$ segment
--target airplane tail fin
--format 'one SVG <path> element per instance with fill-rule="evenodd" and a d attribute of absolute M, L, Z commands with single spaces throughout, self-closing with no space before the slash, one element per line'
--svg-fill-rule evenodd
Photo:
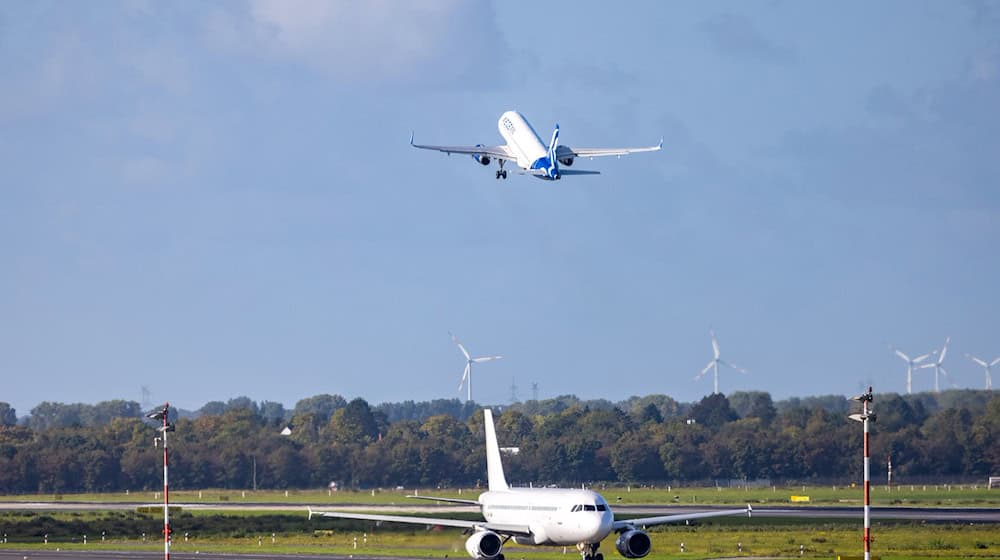
<path fill-rule="evenodd" d="M 507 490 L 508 487 L 503 470 L 499 448 L 495 431 L 492 413 L 491 409 L 487 408 L 484 411 L 484 419 L 486 435 L 487 466 L 488 482 L 489 491 Z"/>
<path fill-rule="evenodd" d="M 556 162 L 556 152 L 558 144 L 559 130 L 559 126 L 560 125 L 556 124 L 550 143 L 548 150 L 548 156 L 551 162 Z"/>

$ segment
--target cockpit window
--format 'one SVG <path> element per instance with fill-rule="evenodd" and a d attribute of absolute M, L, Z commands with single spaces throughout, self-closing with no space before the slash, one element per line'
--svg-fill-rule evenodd
<path fill-rule="evenodd" d="M 589 504 L 584 506 L 584 510 L 587 511 L 596 511 L 596 507 L 593 505 L 589 505 Z"/>
<path fill-rule="evenodd" d="M 605 511 L 607 510 L 607 506 L 604 504 L 597 504 L 596 508 L 598 512 L 599 511 Z"/>
<path fill-rule="evenodd" d="M 578 505 L 574 505 L 572 508 L 571 512 L 577 512 L 581 510 L 582 506 Z"/>

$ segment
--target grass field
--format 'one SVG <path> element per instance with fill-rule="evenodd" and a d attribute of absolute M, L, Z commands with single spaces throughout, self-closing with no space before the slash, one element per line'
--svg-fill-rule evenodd
<path fill-rule="evenodd" d="M 854 525 L 843 523 L 821 524 L 726 520 L 722 522 L 693 526 L 667 526 L 652 532 L 653 547 L 652 559 L 696 559 L 717 557 L 760 556 L 830 558 L 840 555 L 858 555 L 861 548 L 860 529 Z M 382 530 L 364 531 L 336 529 L 337 523 L 329 520 L 314 521 L 313 532 L 275 533 L 262 531 L 205 537 L 193 532 L 187 541 L 182 519 L 175 526 L 173 552 L 298 553 L 407 556 L 433 558 L 467 558 L 463 545 L 464 538 L 458 530 Z M 1000 530 L 995 526 L 902 524 L 877 524 L 873 529 L 875 554 L 885 559 L 922 558 L 1000 558 Z M 50 540 L 46 546 L 38 539 L 18 539 L 17 543 L 0 544 L 0 548 L 45 548 L 67 550 L 103 548 L 161 550 L 160 535 L 147 533 L 147 539 L 112 537 L 102 543 L 99 535 L 91 534 L 87 545 L 82 544 L 82 535 Z M 509 543 L 505 550 L 508 559 L 561 560 L 579 558 L 572 546 L 563 554 L 562 549 L 522 547 Z M 613 540 L 609 539 L 602 544 L 602 550 L 611 557 L 620 557 L 613 549 Z"/>
<path fill-rule="evenodd" d="M 467 558 L 460 531 L 413 529 L 407 526 L 306 519 L 305 515 L 266 511 L 240 512 L 183 511 L 173 517 L 175 552 L 298 553 L 405 556 L 435 558 Z M 861 549 L 859 523 L 733 518 L 691 526 L 665 526 L 651 533 L 655 549 L 650 558 L 700 558 L 739 556 L 834 558 L 838 555 L 857 555 Z M 89 547 L 161 550 L 162 519 L 157 512 L 31 512 L 14 510 L 0 514 L 0 532 L 11 536 L 0 548 L 57 548 L 68 550 Z M 927 524 L 901 522 L 875 524 L 873 552 L 884 559 L 929 558 L 1000 558 L 1000 527 L 991 525 Z M 848 487 L 786 487 L 755 489 L 599 487 L 595 487 L 613 504 L 790 504 L 789 496 L 810 496 L 809 504 L 861 504 L 861 489 Z M 362 505 L 427 504 L 405 498 L 415 490 L 340 491 L 240 491 L 215 489 L 171 492 L 172 503 Z M 902 486 L 873 488 L 872 499 L 875 505 L 1000 507 L 1000 492 L 977 485 Z M 145 504 L 162 500 L 162 495 L 152 492 L 105 494 L 2 496 L 3 501 L 111 502 Z M 509 559 L 565 560 L 579 557 L 574 550 L 519 547 L 510 542 L 505 550 Z M 480 492 L 474 489 L 417 490 L 420 495 L 473 498 Z M 618 557 L 611 538 L 601 546 L 609 558 Z M 41 544 L 44 534 L 50 534 L 49 544 Z M 88 545 L 81 544 L 84 533 L 88 534 Z"/>
<path fill-rule="evenodd" d="M 593 488 L 599 491 L 613 504 L 743 504 L 748 502 L 758 504 L 789 504 L 791 495 L 809 497 L 809 504 L 860 504 L 863 498 L 860 487 L 809 486 L 754 488 L 749 489 L 689 487 L 653 488 L 605 486 L 599 485 Z M 406 496 L 415 493 L 446 497 L 474 499 L 482 489 L 384 489 L 336 492 L 303 490 L 263 491 L 207 489 L 190 491 L 171 490 L 171 500 L 177 503 L 233 503 L 332 504 L 373 504 L 382 505 L 412 503 Z M 927 506 L 1000 507 L 1000 490 L 988 490 L 985 485 L 896 485 L 891 490 L 884 486 L 872 487 L 872 505 Z M 163 500 L 159 492 L 143 491 L 130 493 L 15 495 L 0 496 L 0 501 L 36 501 L 149 503 Z"/>

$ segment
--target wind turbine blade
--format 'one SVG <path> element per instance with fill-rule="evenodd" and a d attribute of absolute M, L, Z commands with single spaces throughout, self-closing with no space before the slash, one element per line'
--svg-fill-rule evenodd
<path fill-rule="evenodd" d="M 951 336 L 947 337 L 938 360 L 938 363 L 943 363 L 950 341 L 950 337 Z"/>
<path fill-rule="evenodd" d="M 490 361 L 497 360 L 502 358 L 502 356 L 497 355 L 495 356 L 486 356 L 474 358 L 471 359 L 472 362 L 477 363 L 485 362 Z"/>
<path fill-rule="evenodd" d="M 931 356 L 931 352 L 923 355 L 916 357 L 913 361 L 914 364 L 918 363 L 926 359 Z"/>
<path fill-rule="evenodd" d="M 743 368 L 720 359 L 719 362 L 720 363 L 737 371 L 744 374 L 750 373 L 745 369 Z"/>
<path fill-rule="evenodd" d="M 711 337 L 711 341 L 713 349 L 714 354 L 714 358 L 718 359 L 720 355 L 720 349 L 714 332 L 710 331 Z"/>
<path fill-rule="evenodd" d="M 917 366 L 917 369 L 922 369 L 933 368 L 939 365 L 936 363 L 926 363 L 928 364 L 924 364 Z"/>
<path fill-rule="evenodd" d="M 899 350 L 897 349 L 896 348 L 895 352 L 897 355 L 905 361 L 910 362 L 910 358 L 905 354 Z"/>
<path fill-rule="evenodd" d="M 455 335 L 449 332 L 451 336 L 453 342 L 456 344 L 467 360 L 471 359 L 470 355 Z"/>
<path fill-rule="evenodd" d="M 467 362 L 458 388 L 460 391 L 465 384 L 469 376 L 471 368 L 471 364 Z"/>
<path fill-rule="evenodd" d="M 1000 357 L 994 359 L 990 364 L 991 367 L 1000 363 Z"/>
<path fill-rule="evenodd" d="M 714 360 L 711 360 L 705 367 L 695 378 L 696 380 L 707 373 L 711 370 L 715 362 Z"/>
<path fill-rule="evenodd" d="M 971 360 L 976 363 L 983 367 L 989 367 L 987 363 L 983 360 L 970 354 L 966 353 L 965 355 Z M 1000 360 L 1000 358 L 997 359 Z"/>

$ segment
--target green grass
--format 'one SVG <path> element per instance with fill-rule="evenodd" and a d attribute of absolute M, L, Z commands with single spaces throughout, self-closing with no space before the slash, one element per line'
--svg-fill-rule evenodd
<path fill-rule="evenodd" d="M 862 499 L 861 487 L 803 486 L 748 489 L 680 487 L 664 488 L 599 486 L 593 488 L 599 491 L 613 504 L 743 504 L 748 502 L 758 504 L 790 504 L 790 495 L 810 496 L 809 504 L 860 504 Z M 405 497 L 415 489 L 335 492 L 308 490 L 264 491 L 208 489 L 171 491 L 171 501 L 175 503 L 230 504 L 252 503 L 299 504 L 352 504 L 395 505 L 420 503 Z M 890 490 L 884 486 L 873 487 L 871 494 L 873 506 L 924 506 L 1000 507 L 1000 490 L 989 491 L 984 485 L 897 485 Z M 154 491 L 130 492 L 131 493 L 14 495 L 0 496 L 0 501 L 85 502 L 154 503 L 162 500 L 162 494 Z M 483 489 L 418 489 L 418 494 L 469 499 L 475 499 Z"/>
<path fill-rule="evenodd" d="M 830 558 L 839 555 L 859 555 L 861 548 L 860 529 L 843 523 L 815 524 L 811 526 L 730 522 L 688 526 L 668 526 L 652 532 L 654 550 L 649 559 L 698 559 L 723 556 L 768 556 L 799 557 L 800 545 L 804 546 L 804 558 Z M 375 530 L 371 532 L 337 530 L 335 521 L 317 522 L 317 534 L 277 534 L 272 545 L 270 533 L 250 534 L 238 537 L 195 537 L 185 543 L 181 527 L 175 528 L 173 552 L 300 553 L 405 556 L 435 558 L 467 558 L 463 545 L 464 537 L 456 530 Z M 873 553 L 885 559 L 922 558 L 1000 558 L 1000 533 L 995 526 L 886 524 L 873 527 Z M 564 556 L 561 548 L 522 547 L 509 543 L 505 549 L 507 557 L 514 560 L 524 557 L 540 560 L 567 560 L 579 558 L 571 546 Z M 103 543 L 92 537 L 86 549 L 161 550 L 162 544 L 157 535 L 149 535 L 145 544 L 138 538 L 109 540 Z M 0 548 L 84 550 L 77 537 L 76 542 L 24 543 L 0 545 Z M 610 556 L 619 557 L 613 550 L 613 538 L 602 543 L 602 550 Z M 742 555 L 738 550 L 738 542 L 743 544 Z M 679 552 L 682 541 L 686 552 Z"/>

